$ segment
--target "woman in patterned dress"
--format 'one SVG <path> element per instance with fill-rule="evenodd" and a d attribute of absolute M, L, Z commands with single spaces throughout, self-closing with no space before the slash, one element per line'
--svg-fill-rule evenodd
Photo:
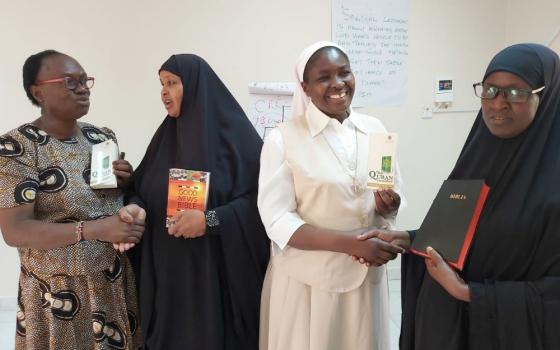
<path fill-rule="evenodd" d="M 52 50 L 48 50 L 28 57 L 23 68 L 24 88 L 31 102 L 41 109 L 41 117 L 7 133 L 0 137 L 0 228 L 7 244 L 18 248 L 21 265 L 19 284 L 16 332 L 16 349 L 136 349 L 142 345 L 137 318 L 137 304 L 132 271 L 126 256 L 118 252 L 140 240 L 144 229 L 144 211 L 135 205 L 123 207 L 121 188 L 94 190 L 89 185 L 91 145 L 110 139 L 116 140 L 113 131 L 77 121 L 89 110 L 89 96 L 93 81 L 75 59 Z M 130 164 L 123 160 L 114 163 L 113 167 L 120 187 L 125 186 L 132 171 Z"/>

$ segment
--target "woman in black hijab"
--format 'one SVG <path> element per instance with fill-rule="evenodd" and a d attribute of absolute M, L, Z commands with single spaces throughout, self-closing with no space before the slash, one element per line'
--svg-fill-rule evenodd
<path fill-rule="evenodd" d="M 482 107 L 449 179 L 485 179 L 491 189 L 479 222 L 464 270 L 458 274 L 447 265 L 435 251 L 428 248 L 429 260 L 408 254 L 403 256 L 402 277 L 402 316 L 400 349 L 408 349 L 545 350 L 560 349 L 560 189 L 560 62 L 557 54 L 544 46 L 533 44 L 521 44 L 506 48 L 493 58 L 480 84 L 475 84 L 475 91 L 481 99 Z M 388 240 L 403 238 L 400 233 L 380 234 Z"/>
<path fill-rule="evenodd" d="M 262 142 L 237 102 L 208 64 L 197 55 L 173 55 L 161 66 L 162 99 L 169 114 L 156 132 L 139 167 L 134 174 L 134 192 L 129 195 L 129 200 L 143 205 L 147 211 L 146 232 L 140 245 L 131 251 L 136 269 L 139 287 L 141 315 L 148 349 L 256 349 L 258 341 L 259 303 L 261 286 L 269 256 L 269 243 L 256 206 L 259 159 Z M 178 214 L 176 223 L 168 231 L 166 224 L 167 188 L 170 167 L 211 172 L 210 190 L 206 212 L 187 210 Z"/>

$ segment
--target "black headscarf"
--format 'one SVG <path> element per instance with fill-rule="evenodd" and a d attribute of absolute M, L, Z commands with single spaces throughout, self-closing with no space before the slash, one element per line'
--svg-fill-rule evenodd
<path fill-rule="evenodd" d="M 560 349 L 560 246 L 560 108 L 560 66 L 558 55 L 546 47 L 535 44 L 519 44 L 507 48 L 496 55 L 489 65 L 483 79 L 498 71 L 509 72 L 523 79 L 534 89 L 546 86 L 540 94 L 540 102 L 534 119 L 530 126 L 518 136 L 508 139 L 501 139 L 491 134 L 480 111 L 449 179 L 485 179 L 491 190 L 477 228 L 467 262 L 461 276 L 469 285 L 471 300 L 468 304 L 454 299 L 426 273 L 423 259 L 407 255 L 403 260 L 403 318 L 401 332 L 401 349 L 509 349 Z"/>
<path fill-rule="evenodd" d="M 206 314 L 204 303 L 225 304 L 223 319 L 214 319 L 210 314 L 205 323 L 203 319 L 195 320 L 192 328 L 186 326 L 174 332 L 199 333 L 185 335 L 183 339 L 202 338 L 213 329 L 217 331 L 216 338 L 223 331 L 220 323 L 229 322 L 237 336 L 257 339 L 258 333 L 260 292 L 269 255 L 269 242 L 256 207 L 261 139 L 237 102 L 209 65 L 197 55 L 172 55 L 160 68 L 180 77 L 183 85 L 183 96 L 180 116 L 176 118 L 167 116 L 156 132 L 134 176 L 134 192 L 129 199 L 143 204 L 147 212 L 147 228 L 141 245 L 132 258 L 138 272 L 142 319 L 148 338 L 153 330 L 147 328 L 153 313 L 158 312 L 158 322 L 168 317 L 161 310 L 172 298 L 173 290 L 192 289 L 193 295 L 206 295 L 205 300 L 194 301 L 192 307 Z M 168 235 L 165 226 L 168 174 L 170 168 L 211 171 L 207 210 L 216 210 L 220 223 L 217 229 L 209 229 L 204 237 L 193 239 L 179 239 Z M 198 271 L 188 270 L 191 261 L 208 269 L 208 281 L 220 276 L 220 287 L 201 279 Z M 198 316 L 186 314 L 169 316 L 170 323 Z M 187 344 L 209 349 L 214 347 L 203 340 Z M 182 305 L 169 305 L 170 313 L 181 313 Z M 216 288 L 224 288 L 219 292 L 224 300 L 212 300 L 211 295 L 217 293 Z M 166 344 L 161 335 L 155 344 Z M 171 346 L 186 346 L 187 343 L 176 344 Z M 165 277 L 173 272 L 178 275 Z M 222 338 L 214 343 L 225 342 Z M 160 330 L 170 325 L 161 325 Z"/>

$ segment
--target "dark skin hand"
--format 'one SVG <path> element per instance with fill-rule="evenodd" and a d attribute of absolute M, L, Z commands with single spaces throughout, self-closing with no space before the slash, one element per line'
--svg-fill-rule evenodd
<path fill-rule="evenodd" d="M 372 229 L 357 236 L 357 240 L 362 241 L 367 241 L 373 239 L 380 240 L 392 244 L 400 249 L 399 253 L 404 253 L 408 251 L 410 247 L 410 237 L 407 231 L 394 231 L 378 229 Z M 361 263 L 364 263 L 369 266 L 369 262 L 359 256 L 353 255 L 353 258 Z"/>
<path fill-rule="evenodd" d="M 401 201 L 400 195 L 390 188 L 385 190 L 379 190 L 374 192 L 375 200 L 375 211 L 381 215 L 385 217 L 391 214 L 396 212 L 399 208 Z"/>
<path fill-rule="evenodd" d="M 52 223 L 36 220 L 34 216 L 34 204 L 25 204 L 14 207 L 0 209 L 0 226 L 5 242 L 10 246 L 22 248 L 45 249 L 51 249 L 68 246 L 77 242 L 76 229 L 76 223 Z M 116 214 L 106 218 L 88 221 L 84 221 L 83 236 L 85 240 L 98 240 L 108 242 L 138 243 L 144 231 L 144 220 L 139 216 L 131 223 L 122 222 Z M 123 207 L 132 211 L 138 205 L 133 204 Z"/>
<path fill-rule="evenodd" d="M 354 256 L 359 256 L 366 262 L 371 265 L 378 266 L 382 265 L 395 258 L 399 252 L 403 252 L 401 248 L 379 239 L 359 240 L 355 238 L 356 235 L 368 231 L 363 229 L 350 232 L 318 228 L 308 224 L 304 224 L 297 229 L 289 240 L 288 244 L 292 247 L 304 250 L 324 250 L 342 253 Z"/>
<path fill-rule="evenodd" d="M 117 183 L 119 188 L 126 190 L 129 185 L 130 179 L 133 173 L 133 167 L 128 161 L 123 159 L 120 159 L 113 162 L 113 172 L 117 179 Z"/>
<path fill-rule="evenodd" d="M 399 207 L 401 202 L 400 195 L 391 189 L 387 189 L 385 190 L 379 190 L 374 192 L 375 204 L 375 211 L 384 217 L 396 213 Z M 376 238 L 376 234 L 382 230 L 373 229 L 366 233 L 365 233 L 358 236 L 360 240 L 366 240 Z M 358 256 L 360 255 L 352 255 L 353 259 L 361 263 L 365 263 L 368 267 L 372 263 L 368 261 L 363 257 Z M 404 248 L 397 244 L 393 244 L 405 250 L 409 248 Z M 392 243 L 391 240 L 384 239 L 384 241 Z"/>
<path fill-rule="evenodd" d="M 431 277 L 436 281 L 451 295 L 457 299 L 466 302 L 470 302 L 470 291 L 468 285 L 458 274 L 432 247 L 428 247 L 426 251 L 429 257 L 425 259 L 426 268 Z M 407 252 L 410 248 L 410 235 L 405 231 L 374 230 L 360 235 L 356 238 L 359 240 L 380 239 L 396 246 L 400 247 Z M 355 258 L 362 263 L 368 263 L 362 259 Z"/>
<path fill-rule="evenodd" d="M 429 256 L 430 257 L 425 259 L 426 268 L 431 277 L 441 285 L 450 295 L 459 300 L 466 302 L 470 302 L 470 290 L 467 284 L 450 265 L 446 263 L 436 250 L 429 246 L 426 251 Z"/>
<path fill-rule="evenodd" d="M 130 224 L 135 224 L 144 223 L 146 218 L 146 214 L 145 210 L 137 205 L 127 205 L 119 210 L 117 214 L 121 221 Z M 113 248 L 120 251 L 122 253 L 134 247 L 136 243 L 131 243 L 122 242 L 118 243 L 113 243 Z"/>
<path fill-rule="evenodd" d="M 405 252 L 409 251 L 410 245 L 410 234 L 406 231 L 397 231 L 378 229 L 374 229 L 357 236 L 357 240 L 366 240 L 374 238 L 377 238 L 390 243 L 401 248 Z"/>

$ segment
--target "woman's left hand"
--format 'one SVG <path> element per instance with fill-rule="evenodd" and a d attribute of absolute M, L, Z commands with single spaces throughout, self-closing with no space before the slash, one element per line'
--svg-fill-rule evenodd
<path fill-rule="evenodd" d="M 128 161 L 123 159 L 113 161 L 113 173 L 117 178 L 117 183 L 119 188 L 124 189 L 128 188 L 129 180 L 133 173 L 133 167 Z"/>
<path fill-rule="evenodd" d="M 206 233 L 206 218 L 204 212 L 198 210 L 188 209 L 183 211 L 176 213 L 173 218 L 174 224 L 168 229 L 168 233 L 173 236 L 177 237 L 192 238 L 196 238 L 202 236 Z"/>
<path fill-rule="evenodd" d="M 135 204 L 130 204 L 120 209 L 117 213 L 121 221 L 131 224 L 135 223 L 144 225 L 146 217 L 146 213 L 144 209 Z M 133 243 L 113 243 L 113 248 L 119 252 L 123 253 L 134 247 L 136 245 Z"/>
<path fill-rule="evenodd" d="M 396 212 L 399 208 L 401 201 L 400 195 L 391 189 L 385 190 L 379 190 L 374 193 L 375 201 L 375 211 L 383 216 Z"/>
<path fill-rule="evenodd" d="M 425 259 L 426 268 L 431 277 L 436 281 L 451 295 L 456 298 L 465 302 L 470 302 L 470 293 L 468 285 L 443 259 L 432 247 L 428 247 L 426 251 L 429 256 L 430 257 Z"/>

